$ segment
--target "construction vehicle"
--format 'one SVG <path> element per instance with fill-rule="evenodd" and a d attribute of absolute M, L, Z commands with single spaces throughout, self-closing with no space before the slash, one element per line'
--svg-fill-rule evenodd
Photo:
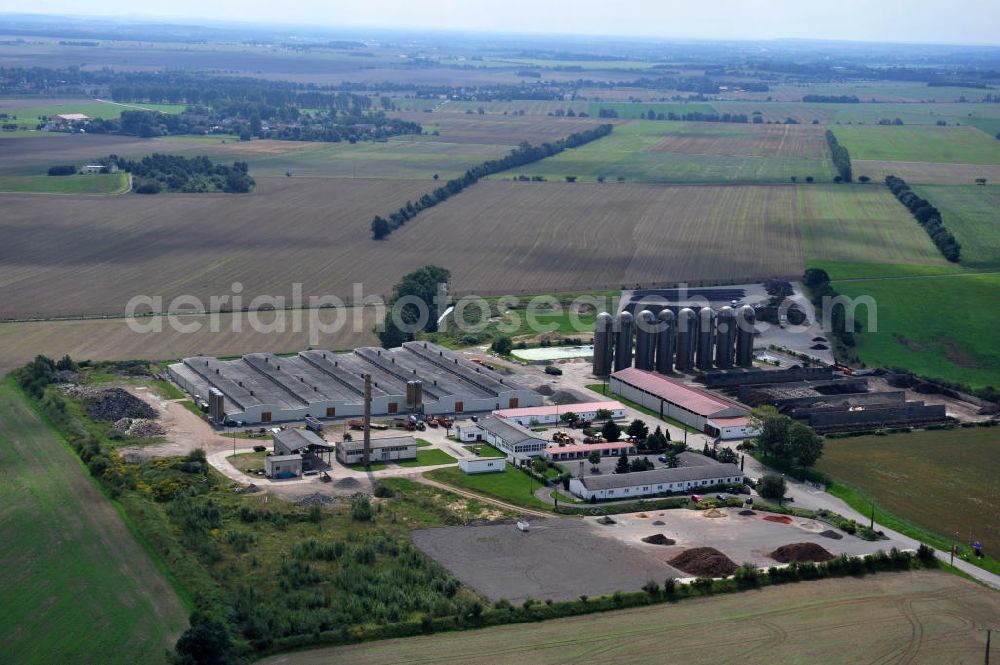
<path fill-rule="evenodd" d="M 318 433 L 322 433 L 323 429 L 323 425 L 321 421 L 314 417 L 306 416 L 304 420 L 306 428 L 313 431 Z"/>
<path fill-rule="evenodd" d="M 569 427 L 575 429 L 581 429 L 593 426 L 592 425 L 592 422 L 587 420 L 577 419 L 569 424 Z"/>
<path fill-rule="evenodd" d="M 571 445 L 575 442 L 569 435 L 560 431 L 556 431 L 552 436 L 552 441 L 554 441 L 560 445 L 558 446 Z"/>
<path fill-rule="evenodd" d="M 332 482 L 332 478 L 326 471 L 322 471 L 320 475 L 320 481 L 326 483 Z"/>
<path fill-rule="evenodd" d="M 602 436 L 588 436 L 584 438 L 584 443 L 590 444 L 601 443 L 606 443 L 607 439 Z"/>

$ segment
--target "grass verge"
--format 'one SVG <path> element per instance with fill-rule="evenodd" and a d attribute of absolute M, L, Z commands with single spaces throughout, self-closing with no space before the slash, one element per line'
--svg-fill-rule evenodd
<path fill-rule="evenodd" d="M 503 473 L 478 474 L 468 475 L 457 468 L 444 468 L 427 472 L 425 476 L 436 481 L 459 488 L 479 493 L 489 497 L 520 506 L 536 510 L 551 511 L 552 507 L 534 496 L 533 492 L 539 487 L 539 483 L 523 472 L 508 466 Z"/>

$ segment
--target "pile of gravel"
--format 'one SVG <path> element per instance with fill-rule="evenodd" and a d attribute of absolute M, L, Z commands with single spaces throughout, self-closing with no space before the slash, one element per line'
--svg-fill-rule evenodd
<path fill-rule="evenodd" d="M 358 488 L 362 486 L 361 482 L 356 479 L 352 477 L 347 477 L 339 480 L 335 481 L 334 485 L 339 488 L 344 489 L 354 489 Z"/>
<path fill-rule="evenodd" d="M 164 435 L 166 432 L 165 428 L 157 422 L 148 419 L 140 418 L 122 418 L 114 423 L 113 429 L 130 437 L 150 437 Z"/>
<path fill-rule="evenodd" d="M 317 492 L 305 496 L 297 501 L 296 504 L 300 506 L 324 506 L 337 505 L 340 501 L 334 497 Z"/>
<path fill-rule="evenodd" d="M 87 387 L 69 384 L 58 388 L 62 394 L 72 397 L 81 401 L 86 405 L 86 411 L 91 418 L 98 421 L 117 422 L 124 418 L 137 419 L 156 419 L 158 415 L 155 409 L 140 399 L 132 395 L 123 389 L 118 387 L 104 388 Z"/>
<path fill-rule="evenodd" d="M 657 526 L 661 526 L 665 525 L 665 522 L 661 520 L 655 520 L 657 521 L 653 521 L 652 524 Z"/>
<path fill-rule="evenodd" d="M 737 565 L 725 555 L 713 547 L 700 547 L 685 550 L 669 561 L 670 565 L 691 575 L 702 577 L 723 577 L 731 575 L 736 569 Z"/>
<path fill-rule="evenodd" d="M 781 563 L 802 562 L 823 562 L 834 558 L 834 555 L 821 546 L 817 544 L 809 542 L 802 542 L 785 545 L 778 548 L 769 554 L 770 557 Z"/>
<path fill-rule="evenodd" d="M 818 534 L 820 536 L 836 540 L 842 540 L 844 535 L 837 531 L 829 529 Z"/>
<path fill-rule="evenodd" d="M 741 516 L 753 516 L 757 514 L 755 511 L 747 509 L 747 510 L 740 511 L 738 514 Z"/>

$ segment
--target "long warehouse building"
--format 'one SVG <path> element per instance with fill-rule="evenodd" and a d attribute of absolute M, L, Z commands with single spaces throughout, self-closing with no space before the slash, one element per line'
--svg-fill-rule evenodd
<path fill-rule="evenodd" d="M 372 414 L 376 416 L 417 412 L 432 414 L 479 412 L 542 405 L 542 396 L 510 377 L 473 362 L 456 353 L 432 343 L 415 341 L 393 349 L 367 347 L 344 353 L 310 349 L 285 357 L 262 353 L 250 354 L 235 360 L 220 360 L 213 357 L 197 356 L 169 366 L 169 376 L 183 389 L 209 403 L 211 419 L 217 422 L 238 421 L 248 424 L 302 420 L 307 416 L 326 418 L 362 416 L 364 408 L 364 374 L 372 377 Z"/>

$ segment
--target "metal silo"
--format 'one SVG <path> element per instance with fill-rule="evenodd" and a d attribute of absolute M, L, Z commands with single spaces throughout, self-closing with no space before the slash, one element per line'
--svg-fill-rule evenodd
<path fill-rule="evenodd" d="M 656 348 L 657 330 L 657 321 L 655 316 L 650 310 L 642 310 L 638 315 L 635 322 L 636 332 L 635 368 L 650 371 L 654 370 L 654 356 Z"/>
<path fill-rule="evenodd" d="M 724 306 L 719 311 L 717 321 L 717 329 L 715 363 L 717 367 L 725 369 L 731 368 L 733 364 L 734 343 L 736 330 L 734 310 L 729 306 Z"/>
<path fill-rule="evenodd" d="M 657 372 L 664 373 L 669 373 L 673 371 L 676 328 L 676 318 L 672 310 L 665 307 L 658 314 L 659 331 L 657 338 L 657 346 L 655 363 Z"/>
<path fill-rule="evenodd" d="M 736 337 L 736 364 L 741 367 L 752 367 L 753 351 L 755 320 L 755 311 L 753 307 L 749 305 L 744 305 L 737 310 L 736 315 L 737 326 Z"/>
<path fill-rule="evenodd" d="M 631 367 L 632 362 L 633 342 L 633 316 L 627 311 L 622 311 L 618 316 L 615 334 L 614 370 L 619 371 L 626 368 Z"/>
<path fill-rule="evenodd" d="M 713 349 L 715 326 L 715 312 L 708 306 L 700 308 L 698 315 L 697 360 L 697 368 L 704 370 L 712 369 L 713 364 Z"/>
<path fill-rule="evenodd" d="M 613 319 L 609 313 L 603 312 L 596 317 L 594 340 L 593 371 L 594 376 L 603 377 L 608 376 L 611 372 L 613 348 L 613 337 L 612 333 Z"/>
<path fill-rule="evenodd" d="M 697 316 L 691 308 L 683 308 L 678 313 L 677 322 L 675 367 L 680 372 L 690 372 L 694 366 L 695 339 L 697 332 Z"/>

